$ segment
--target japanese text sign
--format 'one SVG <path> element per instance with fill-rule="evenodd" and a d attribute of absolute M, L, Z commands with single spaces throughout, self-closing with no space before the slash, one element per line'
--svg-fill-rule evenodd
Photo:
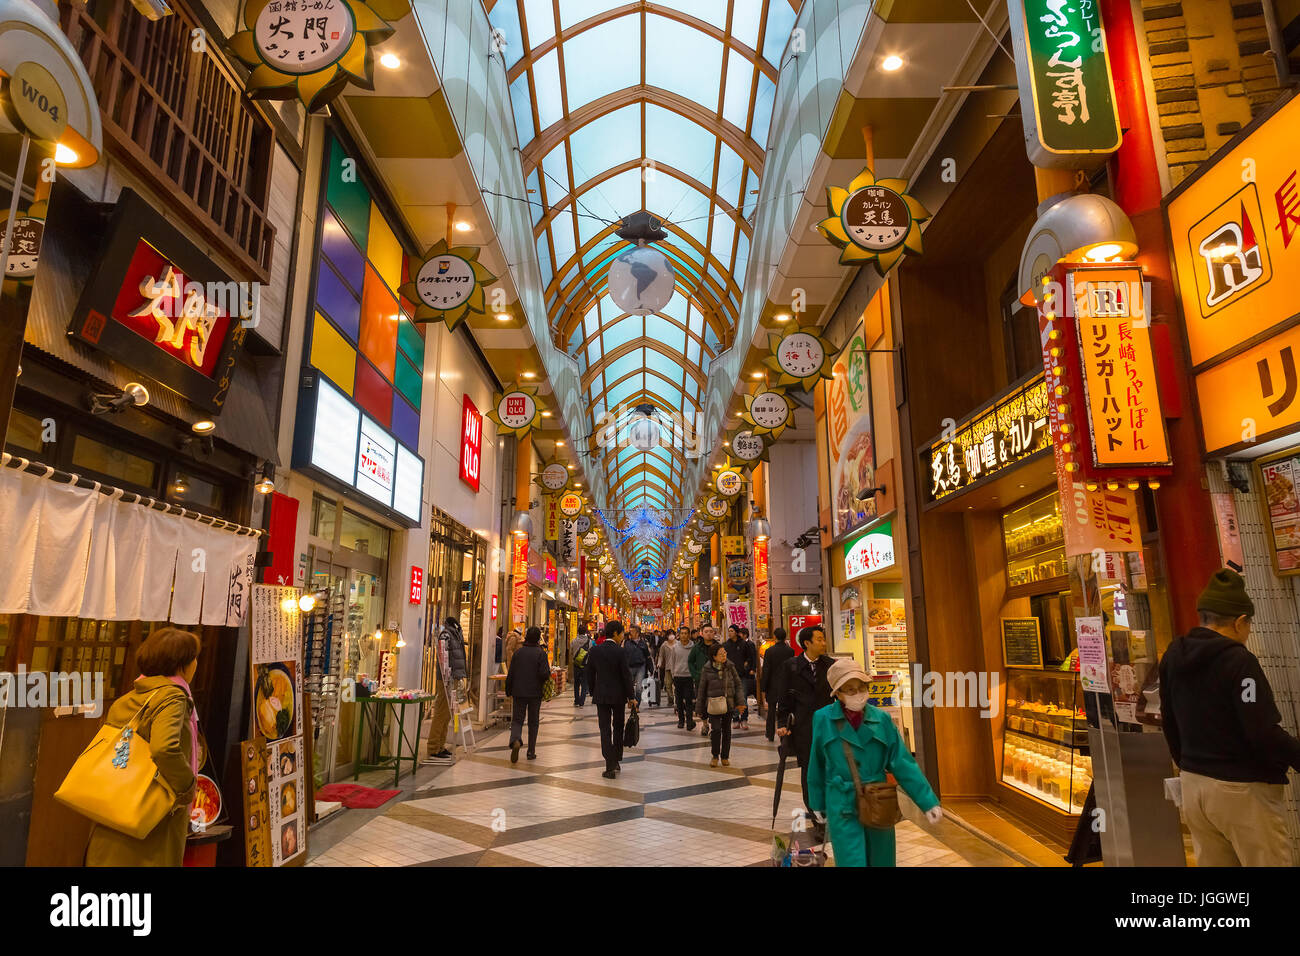
<path fill-rule="evenodd" d="M 1111 269 L 1072 270 L 1067 275 L 1067 294 L 1073 302 L 1088 413 L 1088 426 L 1093 448 L 1093 463 L 1099 467 L 1139 467 L 1171 464 L 1156 382 L 1155 366 L 1143 293 L 1142 271 L 1136 266 Z"/>
<path fill-rule="evenodd" d="M 417 605 L 421 603 L 423 599 L 423 569 L 417 565 L 410 568 L 410 577 L 409 604 Z"/>
<path fill-rule="evenodd" d="M 1028 159 L 1036 165 L 1047 167 L 1082 167 L 1099 154 L 1118 150 L 1122 136 L 1106 41 L 1097 0 L 1010 0 L 1008 6 Z"/>

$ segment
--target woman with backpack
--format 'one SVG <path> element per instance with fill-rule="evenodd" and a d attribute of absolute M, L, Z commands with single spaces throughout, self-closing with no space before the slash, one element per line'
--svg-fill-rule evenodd
<path fill-rule="evenodd" d="M 719 643 L 712 645 L 712 659 L 703 667 L 698 684 L 696 711 L 700 717 L 709 724 L 712 759 L 709 766 L 717 768 L 720 757 L 722 766 L 729 766 L 729 756 L 732 726 L 731 713 L 743 703 L 743 686 L 736 668 L 728 661 L 726 645 Z"/>
<path fill-rule="evenodd" d="M 897 790 L 885 782 L 888 773 L 934 825 L 943 817 L 939 801 L 887 713 L 867 703 L 869 677 L 853 659 L 839 659 L 829 669 L 826 679 L 836 700 L 814 713 L 806 796 L 808 807 L 825 820 L 837 867 L 893 867 L 896 863 L 895 824 L 901 817 L 897 807 Z"/>

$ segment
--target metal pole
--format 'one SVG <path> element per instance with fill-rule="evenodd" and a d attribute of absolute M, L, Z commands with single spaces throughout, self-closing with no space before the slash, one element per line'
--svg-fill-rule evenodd
<path fill-rule="evenodd" d="M 29 135 L 23 134 L 18 162 L 17 171 L 14 178 L 8 217 L 6 222 L 3 243 L 0 247 L 0 281 L 2 281 L 6 273 L 15 219 L 20 199 L 28 154 L 31 140 Z"/>

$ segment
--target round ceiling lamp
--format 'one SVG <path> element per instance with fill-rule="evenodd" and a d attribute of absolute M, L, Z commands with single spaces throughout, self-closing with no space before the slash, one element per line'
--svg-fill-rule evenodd
<path fill-rule="evenodd" d="M 675 274 L 667 258 L 658 250 L 646 244 L 667 238 L 667 233 L 662 228 L 662 222 L 645 211 L 640 211 L 624 218 L 616 233 L 620 238 L 636 243 L 636 247 L 622 254 L 611 263 L 608 274 L 609 292 L 615 304 L 624 312 L 642 316 L 661 311 L 671 299 L 675 286 Z"/>

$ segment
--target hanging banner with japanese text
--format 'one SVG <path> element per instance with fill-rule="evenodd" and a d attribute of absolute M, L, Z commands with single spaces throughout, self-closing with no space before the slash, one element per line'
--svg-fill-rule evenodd
<path fill-rule="evenodd" d="M 1007 5 L 1018 81 L 1026 150 L 1030 162 L 1041 167 L 1083 168 L 1098 162 L 1098 155 L 1116 151 L 1123 138 L 1102 20 L 1097 0 L 1011 0 Z"/>
<path fill-rule="evenodd" d="M 876 517 L 875 496 L 860 500 L 859 495 L 864 489 L 875 487 L 875 468 L 876 462 L 871 405 L 870 376 L 863 327 L 859 326 L 835 362 L 833 378 L 826 383 L 827 414 L 826 421 L 830 476 L 832 539 L 837 540 Z"/>
<path fill-rule="evenodd" d="M 549 495 L 543 497 L 544 505 L 544 541 L 558 541 L 560 516 L 559 507 L 559 495 Z"/>
<path fill-rule="evenodd" d="M 1092 464 L 1100 468 L 1138 468 L 1171 464 L 1164 421 L 1157 389 L 1154 358 L 1143 292 L 1143 273 L 1137 265 L 1114 268 L 1078 267 L 1067 272 L 1066 297 L 1073 305 L 1088 412 L 1086 425 L 1092 446 Z"/>
<path fill-rule="evenodd" d="M 767 628 L 770 623 L 770 578 L 768 554 L 769 541 L 763 540 L 755 543 L 753 560 L 754 594 L 756 625 L 759 629 Z"/>

